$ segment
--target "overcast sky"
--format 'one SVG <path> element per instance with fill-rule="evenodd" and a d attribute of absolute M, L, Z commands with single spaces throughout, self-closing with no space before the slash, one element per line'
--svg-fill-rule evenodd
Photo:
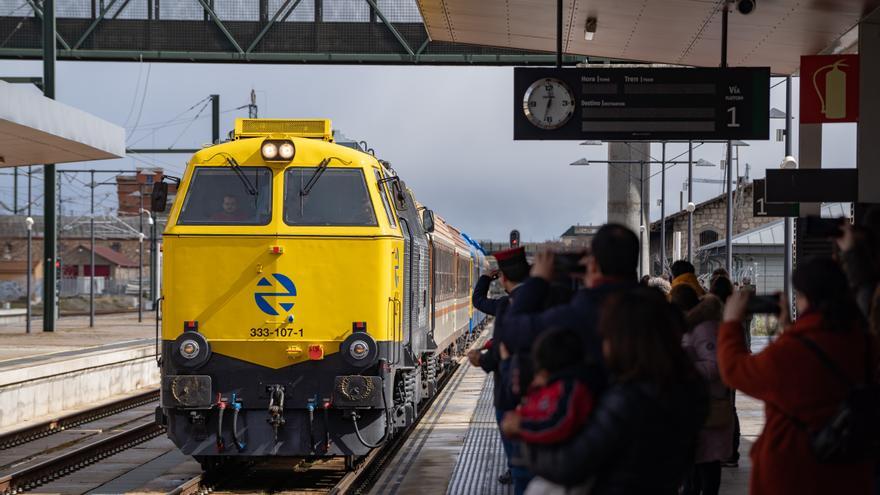
<path fill-rule="evenodd" d="M 579 146 L 578 142 L 515 142 L 512 138 L 512 68 L 464 67 L 385 67 L 359 66 L 178 64 L 98 62 L 57 62 L 56 99 L 126 127 L 130 146 L 196 148 L 210 141 L 210 105 L 193 121 L 202 104 L 198 102 L 213 92 L 220 95 L 222 136 L 232 128 L 234 117 L 247 117 L 247 109 L 235 110 L 247 103 L 251 88 L 257 91 L 260 117 L 282 118 L 315 117 L 333 119 L 333 127 L 358 140 L 366 140 L 379 157 L 390 162 L 423 203 L 474 238 L 504 240 L 511 229 L 520 229 L 524 240 L 543 240 L 557 237 L 572 224 L 601 224 L 606 219 L 607 173 L 604 166 L 572 167 L 568 164 L 581 158 L 607 159 L 607 146 Z M 855 124 L 825 125 L 823 167 L 855 167 Z M 777 167 L 783 157 L 783 143 L 775 141 L 775 131 L 784 121 L 771 121 L 771 141 L 752 142 L 740 152 L 741 167 L 751 164 L 751 178 L 762 178 L 767 167 Z M 172 174 L 181 174 L 187 155 L 140 156 L 110 161 L 61 165 L 62 169 L 130 169 L 146 165 L 163 167 Z M 65 213 L 88 211 L 87 174 L 61 181 Z M 667 175 L 667 213 L 677 211 L 687 166 L 670 166 Z M 0 76 L 38 76 L 43 73 L 40 61 L 0 61 Z M 651 187 L 652 218 L 659 218 L 660 166 L 655 164 Z M 724 154 L 722 145 L 706 145 L 695 151 L 695 156 L 717 164 Z M 695 201 L 699 202 L 722 192 L 719 184 L 695 184 Z M 115 190 L 105 185 L 96 194 L 103 212 L 115 207 Z M 12 205 L 12 177 L 0 176 L 0 203 Z M 771 105 L 784 110 L 784 82 L 771 91 Z M 695 177 L 719 179 L 722 171 L 717 168 L 695 168 Z M 667 154 L 671 158 L 687 150 L 686 144 L 669 144 Z M 660 144 L 653 145 L 652 156 L 660 159 Z M 797 78 L 792 111 L 797 116 Z M 35 196 L 41 194 L 42 182 L 35 179 Z M 19 203 L 25 203 L 23 186 Z"/>

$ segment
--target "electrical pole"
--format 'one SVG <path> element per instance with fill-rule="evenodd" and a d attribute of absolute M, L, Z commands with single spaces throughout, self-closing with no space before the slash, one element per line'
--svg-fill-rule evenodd
<path fill-rule="evenodd" d="M 90 174 L 90 259 L 89 294 L 89 326 L 94 328 L 95 318 L 95 264 L 95 197 L 95 171 L 91 169 Z"/>
<path fill-rule="evenodd" d="M 794 307 L 793 302 L 792 284 L 791 279 L 793 264 L 793 255 L 792 222 L 790 217 L 784 217 L 784 293 L 789 306 L 789 316 L 792 317 Z M 792 148 L 791 140 L 792 122 L 791 113 L 792 91 L 792 81 L 791 76 L 787 76 L 786 81 L 785 132 L 785 157 L 790 156 Z"/>
<path fill-rule="evenodd" d="M 54 332 L 56 321 L 56 290 L 57 286 L 56 271 L 57 249 L 57 232 L 55 207 L 56 169 L 54 164 L 46 164 L 44 169 L 44 237 L 43 304 L 43 332 Z M 42 21 L 43 25 L 42 33 L 43 43 L 43 89 L 45 97 L 55 99 L 56 21 L 54 0 L 44 0 Z"/>
<path fill-rule="evenodd" d="M 13 173 L 14 180 L 13 181 L 13 214 L 16 215 L 18 214 L 18 196 L 19 198 L 18 189 L 18 167 L 15 167 Z"/>
<path fill-rule="evenodd" d="M 688 243 L 687 258 L 689 263 L 693 263 L 693 210 L 690 206 L 693 201 L 693 142 L 689 140 L 688 143 L 688 180 L 687 184 L 688 194 L 688 207 L 687 205 L 688 217 L 687 242 Z"/>
<path fill-rule="evenodd" d="M 216 144 L 220 142 L 220 122 L 219 117 L 220 113 L 219 100 L 219 95 L 214 94 L 210 95 L 212 106 L 212 143 Z"/>
<path fill-rule="evenodd" d="M 661 259 L 660 274 L 661 276 L 665 275 L 667 257 L 666 256 L 666 225 L 665 208 L 666 204 L 665 200 L 666 196 L 666 142 L 662 142 L 661 145 L 662 150 L 661 161 L 661 218 L 660 225 L 661 229 L 660 233 L 661 237 L 660 241 L 661 245 L 660 251 Z"/>
<path fill-rule="evenodd" d="M 727 139 L 725 180 L 726 194 L 726 236 L 725 241 L 726 261 L 725 265 L 732 281 L 735 281 L 733 270 L 732 238 L 734 234 L 733 209 L 733 197 L 734 191 L 732 187 L 732 154 L 731 141 Z M 728 28 L 728 11 L 729 9 L 728 0 L 724 0 L 722 8 L 721 65 L 722 68 L 727 68 Z"/>
<path fill-rule="evenodd" d="M 26 260 L 27 266 L 26 289 L 27 293 L 26 302 L 26 333 L 31 333 L 32 317 L 32 297 L 33 293 L 32 284 L 33 273 L 32 250 L 33 223 L 32 212 L 32 167 L 28 166 L 28 177 L 27 184 L 28 188 L 27 199 L 27 216 L 26 220 L 27 232 L 27 255 Z"/>
<path fill-rule="evenodd" d="M 139 206 L 138 210 L 139 224 L 139 232 L 138 237 L 139 243 L 138 252 L 139 256 L 138 267 L 138 321 L 139 323 L 143 321 L 143 243 L 144 239 L 143 228 L 143 198 L 144 184 L 139 182 Z"/>
<path fill-rule="evenodd" d="M 254 119 L 258 118 L 258 108 L 256 102 L 256 96 L 255 91 L 256 90 L 252 89 L 250 95 L 250 103 L 248 106 L 248 117 Z M 371 11 L 372 13 L 372 6 Z"/>

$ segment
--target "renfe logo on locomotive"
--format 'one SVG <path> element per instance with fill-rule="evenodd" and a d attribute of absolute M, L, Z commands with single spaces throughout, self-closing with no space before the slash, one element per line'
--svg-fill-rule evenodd
<path fill-rule="evenodd" d="M 273 286 L 269 279 L 265 277 L 261 278 L 257 284 L 257 291 L 254 295 L 255 301 L 260 310 L 269 315 L 274 316 L 278 316 L 279 314 L 274 305 L 267 300 L 268 297 L 285 298 L 295 297 L 297 294 L 295 285 L 289 277 L 279 273 L 275 273 L 271 275 L 278 282 L 278 287 Z M 278 306 L 287 313 L 290 313 L 295 303 L 283 300 L 278 302 Z M 276 289 L 280 292 L 260 292 L 261 289 Z"/>

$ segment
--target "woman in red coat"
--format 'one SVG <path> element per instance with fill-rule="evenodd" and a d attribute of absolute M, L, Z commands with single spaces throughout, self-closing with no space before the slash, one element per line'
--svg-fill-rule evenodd
<path fill-rule="evenodd" d="M 873 378 L 877 362 L 873 339 L 866 333 L 863 320 L 840 267 L 831 258 L 818 258 L 802 264 L 794 273 L 792 279 L 799 318 L 762 352 L 752 355 L 746 347 L 740 321 L 745 317 L 748 294 L 739 291 L 728 299 L 718 338 L 718 358 L 722 379 L 729 386 L 765 402 L 765 428 L 750 452 L 753 464 L 750 485 L 751 495 L 868 494 L 873 491 L 873 464 L 869 462 L 846 464 L 820 464 L 811 451 L 808 433 L 803 425 L 813 431 L 825 425 L 847 395 L 847 388 L 798 337 L 810 339 L 818 345 L 854 383 L 864 383 L 867 369 Z M 784 305 L 780 319 L 781 324 L 787 323 L 787 309 Z"/>

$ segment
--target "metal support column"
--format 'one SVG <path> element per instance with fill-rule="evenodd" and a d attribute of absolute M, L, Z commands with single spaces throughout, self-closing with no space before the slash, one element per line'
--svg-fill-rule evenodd
<path fill-rule="evenodd" d="M 158 259 L 158 219 L 156 215 L 152 215 L 152 221 L 150 225 L 150 299 L 154 305 L 159 296 L 159 290 L 158 286 L 159 278 L 158 272 L 159 268 Z M 156 312 L 158 311 L 156 304 L 151 309 Z"/>
<path fill-rule="evenodd" d="M 27 217 L 26 221 L 27 231 L 27 251 L 26 260 L 27 266 L 26 289 L 27 294 L 26 301 L 26 333 L 31 333 L 32 317 L 32 309 L 33 289 L 32 285 L 33 271 L 32 248 L 33 229 L 32 208 L 32 167 L 29 165 L 27 184 L 28 189 L 27 198 Z"/>
<path fill-rule="evenodd" d="M 220 113 L 219 104 L 219 95 L 214 94 L 210 96 L 212 104 L 212 143 L 216 144 L 220 142 L 220 122 L 219 118 Z"/>
<path fill-rule="evenodd" d="M 96 184 L 95 183 L 95 171 L 91 169 L 90 174 L 90 250 L 89 303 L 89 326 L 94 328 L 95 318 L 95 293 L 95 252 L 95 199 L 94 197 Z"/>
<path fill-rule="evenodd" d="M 731 142 L 729 139 L 726 144 L 726 171 L 725 175 L 726 207 L 726 222 L 725 253 L 726 259 L 725 266 L 733 281 L 734 280 L 733 265 L 732 238 L 734 234 L 733 215 L 733 189 L 731 185 L 732 181 L 732 157 Z M 728 23 L 729 3 L 725 0 L 722 11 L 721 60 L 721 67 L 726 69 L 727 65 L 728 31 Z"/>
<path fill-rule="evenodd" d="M 138 254 L 139 258 L 138 263 L 138 295 L 137 293 L 138 319 L 139 323 L 143 321 L 143 246 L 144 242 L 143 225 L 143 200 L 144 184 L 139 182 L 139 204 L 138 215 L 139 219 L 138 248 Z"/>
<path fill-rule="evenodd" d="M 693 201 L 693 142 L 688 140 L 688 180 L 687 184 L 688 194 L 688 203 L 687 207 L 688 215 L 687 238 L 688 247 L 687 250 L 687 259 L 689 263 L 693 263 L 693 212 L 690 206 Z"/>
<path fill-rule="evenodd" d="M 57 249 L 56 206 L 56 169 L 54 164 L 46 164 L 44 168 L 44 243 L 43 300 L 43 332 L 54 332 L 56 323 L 56 292 L 57 286 L 56 271 Z M 44 0 L 42 21 L 43 25 L 43 89 L 45 97 L 55 99 L 55 74 L 56 44 L 55 39 L 56 25 L 55 4 L 54 0 Z"/>
<path fill-rule="evenodd" d="M 646 230 L 644 211 L 644 197 L 645 193 L 644 189 L 645 175 L 645 168 L 644 163 L 639 163 L 640 176 L 639 183 L 639 217 L 640 221 L 639 230 L 639 240 L 640 250 L 645 250 L 644 241 L 645 230 Z M 645 274 L 644 260 L 645 258 L 644 253 L 640 253 L 639 260 L 639 275 L 641 279 Z"/>
<path fill-rule="evenodd" d="M 556 46 L 557 50 L 556 57 L 556 68 L 562 68 L 562 37 L 563 15 L 562 11 L 563 9 L 563 0 L 557 0 L 557 20 L 556 27 L 557 33 Z"/>
<path fill-rule="evenodd" d="M 784 293 L 789 306 L 789 316 L 792 317 L 793 301 L 793 295 L 791 279 L 793 263 L 793 253 L 792 222 L 790 217 L 784 217 Z M 792 151 L 791 137 L 792 127 L 791 109 L 792 93 L 792 79 L 790 75 L 786 79 L 785 129 L 785 156 L 790 156 Z"/>
<path fill-rule="evenodd" d="M 666 144 L 664 141 L 661 145 L 662 152 L 661 159 L 661 204 L 660 235 L 660 275 L 664 276 L 666 273 L 667 258 L 666 251 L 666 218 L 665 214 L 666 198 Z"/>
<path fill-rule="evenodd" d="M 18 176 L 18 167 L 15 167 L 13 173 L 13 214 L 16 215 L 18 214 L 18 196 L 19 198 L 18 189 L 18 181 L 19 183 Z"/>

